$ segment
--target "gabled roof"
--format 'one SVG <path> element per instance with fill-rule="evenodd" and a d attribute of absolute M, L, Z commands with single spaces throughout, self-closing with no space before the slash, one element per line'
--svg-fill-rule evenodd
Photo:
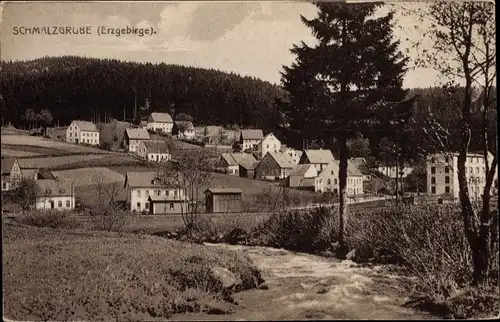
<path fill-rule="evenodd" d="M 251 154 L 245 153 L 222 153 L 221 156 L 226 161 L 229 166 L 237 166 L 240 164 L 245 164 L 247 165 L 252 163 L 256 161 L 255 157 Z"/>
<path fill-rule="evenodd" d="M 273 137 L 277 140 L 279 141 L 279 139 L 272 133 L 270 133 L 266 135 L 263 139 L 264 140 L 269 137 Z"/>
<path fill-rule="evenodd" d="M 245 169 L 248 170 L 254 170 L 259 162 L 260 161 L 255 161 L 253 162 L 244 162 L 240 163 L 240 166 Z"/>
<path fill-rule="evenodd" d="M 16 158 L 2 158 L 1 161 L 1 167 L 2 175 L 10 175 L 11 172 L 14 165 L 16 161 Z"/>
<path fill-rule="evenodd" d="M 241 130 L 241 136 L 243 139 L 244 140 L 262 140 L 264 136 L 263 137 L 263 133 L 261 129 L 248 129 L 244 130 Z"/>
<path fill-rule="evenodd" d="M 85 121 L 76 120 L 72 122 L 82 131 L 99 132 L 95 124 L 91 122 Z"/>
<path fill-rule="evenodd" d="M 161 188 L 174 188 L 170 186 L 163 184 L 158 180 L 158 172 L 127 172 L 126 174 L 124 186 L 131 188 L 152 188 L 156 187 Z"/>
<path fill-rule="evenodd" d="M 349 160 L 353 166 L 354 166 L 364 175 L 368 175 L 371 173 L 367 165 L 365 158 L 359 157 L 361 158 L 353 158 Z"/>
<path fill-rule="evenodd" d="M 335 159 L 331 151 L 326 149 L 310 149 L 308 150 L 304 150 L 304 153 L 311 164 L 327 164 L 335 160 Z"/>
<path fill-rule="evenodd" d="M 173 123 L 173 120 L 171 116 L 167 113 L 152 112 L 150 116 L 153 121 L 153 122 L 164 123 Z"/>
<path fill-rule="evenodd" d="M 38 174 L 38 180 L 43 180 L 48 179 L 55 180 L 57 179 L 55 175 L 50 171 L 46 169 L 42 168 L 41 169 L 35 168 L 22 168 L 21 170 L 24 178 L 27 178 L 34 179 L 36 174 L 37 176 Z"/>
<path fill-rule="evenodd" d="M 213 194 L 241 194 L 242 192 L 242 190 L 238 188 L 209 188 L 205 190 L 205 194 L 207 192 L 209 192 Z"/>
<path fill-rule="evenodd" d="M 310 164 L 300 164 L 298 165 L 297 165 L 290 175 L 291 176 L 301 176 L 305 175 L 308 170 L 314 165 Z"/>
<path fill-rule="evenodd" d="M 338 176 L 339 169 L 339 165 L 340 161 L 336 160 L 332 162 L 331 162 L 321 171 L 320 175 L 325 174 L 333 170 L 335 176 Z M 347 174 L 349 176 L 363 176 L 363 174 L 359 171 L 355 165 L 348 161 Z"/>
<path fill-rule="evenodd" d="M 278 164 L 280 168 L 286 168 L 291 169 L 289 168 L 294 168 L 296 165 L 291 157 L 284 153 L 280 152 L 269 152 L 265 155 L 269 154 Z"/>
<path fill-rule="evenodd" d="M 69 196 L 73 195 L 73 179 L 56 179 L 58 180 L 50 179 L 42 179 L 40 180 L 36 180 L 35 183 L 39 190 L 37 193 L 37 197 L 45 197 L 65 196 Z"/>
<path fill-rule="evenodd" d="M 142 144 L 144 144 L 147 150 L 147 153 L 169 153 L 169 149 L 168 145 L 165 141 L 157 140 L 151 140 L 149 141 L 142 141 Z"/>
<path fill-rule="evenodd" d="M 143 128 L 128 128 L 125 130 L 128 138 L 134 140 L 150 140 L 150 136 L 147 130 Z"/>

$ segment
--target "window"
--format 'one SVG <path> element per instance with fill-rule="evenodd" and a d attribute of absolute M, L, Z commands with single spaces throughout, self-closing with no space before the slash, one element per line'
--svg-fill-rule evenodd
<path fill-rule="evenodd" d="M 174 190 L 174 198 L 177 199 L 178 197 L 178 191 L 176 190 Z"/>
<path fill-rule="evenodd" d="M 149 202 L 146 202 L 145 205 L 145 209 L 149 209 Z"/>
<path fill-rule="evenodd" d="M 471 166 L 470 170 L 470 174 L 473 174 L 473 168 Z"/>
<path fill-rule="evenodd" d="M 431 184 L 435 184 L 436 182 L 436 181 L 435 177 L 431 177 Z"/>
<path fill-rule="evenodd" d="M 145 190 L 145 195 L 148 196 L 149 196 L 149 190 Z"/>
<path fill-rule="evenodd" d="M 447 165 L 445 168 L 445 173 L 449 173 L 449 168 Z"/>
<path fill-rule="evenodd" d="M 476 166 L 476 174 L 479 174 L 479 170 L 480 171 L 478 166 L 477 168 Z"/>
<path fill-rule="evenodd" d="M 67 200 L 66 203 L 66 207 L 69 208 L 71 204 L 69 200 Z"/>
<path fill-rule="evenodd" d="M 141 190 L 137 190 L 137 197 L 141 197 Z"/>
<path fill-rule="evenodd" d="M 327 181 L 327 185 L 330 185 L 331 184 L 331 180 L 329 178 Z"/>
<path fill-rule="evenodd" d="M 173 210 L 174 208 L 174 203 L 170 203 L 170 209 Z"/>
<path fill-rule="evenodd" d="M 334 175 L 334 171 L 332 169 L 331 174 Z"/>
<path fill-rule="evenodd" d="M 72 133 L 70 131 L 69 135 L 70 133 L 70 137 L 72 137 Z"/>
<path fill-rule="evenodd" d="M 431 187 L 431 192 L 432 194 L 436 194 L 436 187 L 432 186 L 434 187 Z"/>
<path fill-rule="evenodd" d="M 140 210 L 141 208 L 141 204 L 139 201 L 136 205 L 136 208 Z"/>
<path fill-rule="evenodd" d="M 267 144 L 266 147 L 269 148 L 269 144 Z"/>
<path fill-rule="evenodd" d="M 334 183 L 336 186 L 337 182 L 337 179 L 334 179 Z"/>
<path fill-rule="evenodd" d="M 445 183 L 448 184 L 450 183 L 450 179 L 449 176 L 446 176 L 445 179 Z"/>
<path fill-rule="evenodd" d="M 445 186 L 445 193 L 450 193 L 450 187 L 449 186 Z"/>
<path fill-rule="evenodd" d="M 435 174 L 436 170 L 436 168 L 435 167 L 431 167 L 431 174 Z"/>
<path fill-rule="evenodd" d="M 157 196 L 160 196 L 161 194 L 161 190 L 157 190 Z"/>
<path fill-rule="evenodd" d="M 61 208 L 62 206 L 62 202 L 60 199 L 58 202 L 58 208 Z"/>
<path fill-rule="evenodd" d="M 445 157 L 445 162 L 448 163 L 449 162 L 449 158 L 447 157 Z"/>

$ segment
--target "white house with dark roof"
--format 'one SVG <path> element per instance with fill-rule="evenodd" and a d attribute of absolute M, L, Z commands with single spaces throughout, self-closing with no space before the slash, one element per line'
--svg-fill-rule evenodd
<path fill-rule="evenodd" d="M 124 145 L 128 152 L 137 152 L 140 142 L 144 141 L 148 141 L 150 140 L 150 136 L 147 130 L 143 128 L 128 128 L 125 130 L 124 141 Z"/>
<path fill-rule="evenodd" d="M 36 209 L 44 209 L 51 210 L 49 209 L 60 210 L 71 210 L 75 208 L 75 202 L 74 181 L 70 179 L 42 179 L 34 181 L 37 187 Z"/>
<path fill-rule="evenodd" d="M 331 151 L 327 149 L 307 149 L 309 150 L 304 150 L 299 160 L 299 164 L 313 164 L 320 173 L 328 164 L 336 160 L 335 159 Z"/>
<path fill-rule="evenodd" d="M 167 143 L 167 142 L 160 140 L 148 140 L 146 141 L 141 141 L 138 148 L 137 152 L 138 156 L 149 161 L 154 162 L 158 162 L 171 160 L 171 152 Z"/>
<path fill-rule="evenodd" d="M 74 120 L 66 130 L 66 141 L 69 142 L 79 144 L 87 144 L 96 146 L 100 144 L 99 136 L 99 132 L 95 124 L 91 122 L 86 121 Z"/>
<path fill-rule="evenodd" d="M 315 192 L 331 192 L 335 194 L 339 194 L 339 161 L 333 161 L 326 166 L 318 175 L 315 180 Z M 347 196 L 362 196 L 364 192 L 363 187 L 363 175 L 352 163 L 348 162 L 347 174 L 346 191 Z"/>
<path fill-rule="evenodd" d="M 288 147 L 282 145 L 281 149 L 280 151 L 290 156 L 295 163 L 295 164 L 299 164 L 299 162 L 303 152 L 300 150 L 295 149 Z"/>
<path fill-rule="evenodd" d="M 261 129 L 244 129 L 246 130 L 241 130 L 240 137 L 240 143 L 243 151 L 256 148 L 259 143 L 264 139 L 263 133 Z"/>
<path fill-rule="evenodd" d="M 268 152 L 260 161 L 255 168 L 255 178 L 266 179 L 281 179 L 285 178 L 292 172 L 296 165 L 291 158 L 287 155 L 281 152 Z"/>
<path fill-rule="evenodd" d="M 258 153 L 261 160 L 268 152 L 280 152 L 281 148 L 281 141 L 272 133 L 270 133 L 267 135 L 258 143 L 257 148 Z"/>
<path fill-rule="evenodd" d="M 162 132 L 171 134 L 172 132 L 173 125 L 174 123 L 172 118 L 169 113 L 152 112 L 149 117 L 147 123 L 147 129 L 150 130 L 156 131 L 157 130 L 161 130 Z"/>
<path fill-rule="evenodd" d="M 186 211 L 189 199 L 186 194 L 186 190 L 170 186 L 163 183 L 157 178 L 157 172 L 127 172 L 123 188 L 127 189 L 127 201 L 130 205 L 130 211 L 135 212 L 141 212 L 146 211 L 154 214 L 181 213 Z"/>
<path fill-rule="evenodd" d="M 287 186 L 293 188 L 303 188 L 307 189 L 310 188 L 314 189 L 315 185 L 315 181 L 314 178 L 319 174 L 315 166 L 311 164 L 301 164 L 297 165 L 287 178 Z"/>
<path fill-rule="evenodd" d="M 18 160 L 15 158 L 5 158 L 1 157 L 1 168 L 2 174 L 1 172 L 2 191 L 7 191 L 12 190 L 17 185 L 15 184 L 21 181 L 23 177 L 23 173 L 19 164 Z"/>
<path fill-rule="evenodd" d="M 252 154 L 244 153 L 222 153 L 220 157 L 218 162 L 217 167 L 222 172 L 233 175 L 239 175 L 239 167 L 242 163 L 246 165 L 251 164 L 257 161 Z"/>

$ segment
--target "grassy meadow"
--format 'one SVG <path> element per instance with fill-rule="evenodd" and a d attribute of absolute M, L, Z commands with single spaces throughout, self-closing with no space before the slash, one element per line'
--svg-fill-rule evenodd
<path fill-rule="evenodd" d="M 121 320 L 132 321 L 158 319 L 165 319 L 176 313 L 193 312 L 208 312 L 229 313 L 233 308 L 231 292 L 214 273 L 213 269 L 229 271 L 238 282 L 238 289 L 255 288 L 262 281 L 259 273 L 248 258 L 230 251 L 174 241 L 158 237 L 118 233 L 42 228 L 3 222 L 3 250 L 4 316 L 16 320 Z"/>

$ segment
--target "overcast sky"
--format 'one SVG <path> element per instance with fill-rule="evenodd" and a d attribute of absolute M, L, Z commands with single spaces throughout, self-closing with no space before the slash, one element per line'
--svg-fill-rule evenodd
<path fill-rule="evenodd" d="M 310 19 L 316 15 L 316 7 L 306 2 L 193 2 L 179 3 L 169 2 L 63 3 L 26 3 L 16 2 L 4 3 L 0 25 L 1 55 L 2 60 L 26 60 L 46 56 L 76 55 L 144 62 L 177 64 L 230 71 L 243 75 L 253 76 L 275 83 L 280 83 L 280 73 L 283 65 L 290 65 L 295 57 L 288 50 L 303 39 L 306 43 L 314 42 L 310 30 L 301 23 L 300 14 Z M 91 26 L 93 35 L 14 35 L 14 26 Z M 156 32 L 153 36 L 138 37 L 133 35 L 117 37 L 112 35 L 98 36 L 96 30 L 99 25 L 117 28 L 129 26 L 144 27 L 153 27 Z M 429 87 L 437 81 L 437 74 L 431 70 L 418 69 L 408 72 L 404 83 L 405 87 Z M 394 34 L 402 40 L 402 49 L 408 46 L 406 38 L 415 39 L 416 34 L 409 35 L 398 28 Z M 398 17 L 407 25 L 416 23 L 409 18 Z"/>

